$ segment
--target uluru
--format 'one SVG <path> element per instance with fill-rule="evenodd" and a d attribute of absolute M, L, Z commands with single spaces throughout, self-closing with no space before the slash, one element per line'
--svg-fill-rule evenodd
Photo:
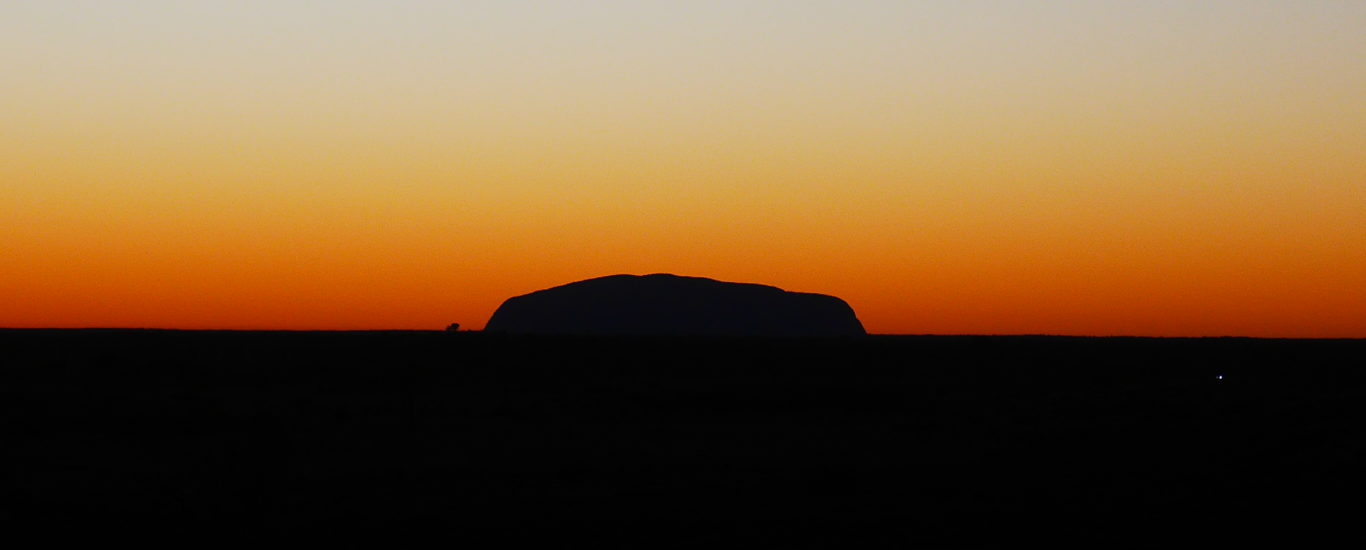
<path fill-rule="evenodd" d="M 791 292 L 769 285 L 730 282 L 660 273 L 648 275 L 615 275 L 579 281 L 510 298 L 497 309 L 486 325 L 485 331 L 537 334 L 744 336 L 777 336 L 792 337 L 865 335 L 865 330 L 852 308 L 840 298 L 822 294 Z"/>

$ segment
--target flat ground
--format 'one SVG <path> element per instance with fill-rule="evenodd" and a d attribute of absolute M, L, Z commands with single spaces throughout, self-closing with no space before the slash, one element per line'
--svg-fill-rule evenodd
<path fill-rule="evenodd" d="M 74 525 L 188 535 L 227 528 L 236 533 L 436 535 L 444 540 L 577 540 L 636 547 L 697 546 L 719 542 L 922 543 L 937 547 L 1093 542 L 1119 545 L 1344 534 L 1355 536 L 1366 453 L 1366 342 L 1229 339 L 1099 339 L 1036 337 L 876 337 L 825 340 L 539 337 L 437 332 L 299 333 L 127 331 L 0 331 L 0 423 L 4 436 L 0 521 L 37 530 Z"/>

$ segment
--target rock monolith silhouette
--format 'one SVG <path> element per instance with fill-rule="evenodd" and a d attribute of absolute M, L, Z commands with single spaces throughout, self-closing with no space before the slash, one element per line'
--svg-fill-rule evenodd
<path fill-rule="evenodd" d="M 839 336 L 862 335 L 866 332 L 852 309 L 844 300 L 829 295 L 788 292 L 773 286 L 718 281 L 713 279 L 662 274 L 641 276 L 615 275 L 576 282 L 507 299 L 486 324 L 486 331 L 515 333 L 574 334 L 751 336 Z"/>

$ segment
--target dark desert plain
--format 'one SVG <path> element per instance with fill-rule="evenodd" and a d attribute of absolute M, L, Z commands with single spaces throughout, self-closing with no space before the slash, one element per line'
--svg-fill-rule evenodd
<path fill-rule="evenodd" d="M 175 544 L 418 545 L 640 548 L 775 547 L 1112 547 L 1361 544 L 1366 526 L 1366 2 L 1359 0 L 192 0 L 0 0 L 0 542 L 97 537 L 102 545 L 168 539 Z"/>
<path fill-rule="evenodd" d="M 276 332 L 26 330 L 0 332 L 7 483 L 0 514 L 14 528 L 200 536 L 270 535 L 420 537 L 446 542 L 530 542 L 662 547 L 733 544 L 918 544 L 933 547 L 1011 547 L 1023 541 L 1121 546 L 1357 537 L 1366 439 L 1362 435 L 1365 341 L 1351 340 L 894 336 L 783 338 L 515 335 L 474 332 Z"/>

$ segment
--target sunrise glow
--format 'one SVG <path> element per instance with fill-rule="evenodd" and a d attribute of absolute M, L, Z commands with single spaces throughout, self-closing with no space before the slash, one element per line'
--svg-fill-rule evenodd
<path fill-rule="evenodd" d="M 871 333 L 1366 337 L 1366 3 L 1342 1 L 794 1 L 579 2 L 175 1 L 5 1 L 0 16 L 0 327 L 124 327 L 307 329 L 439 329 L 454 321 L 477 330 L 505 297 L 613 273 L 677 273 L 831 294 L 848 300 Z"/>

